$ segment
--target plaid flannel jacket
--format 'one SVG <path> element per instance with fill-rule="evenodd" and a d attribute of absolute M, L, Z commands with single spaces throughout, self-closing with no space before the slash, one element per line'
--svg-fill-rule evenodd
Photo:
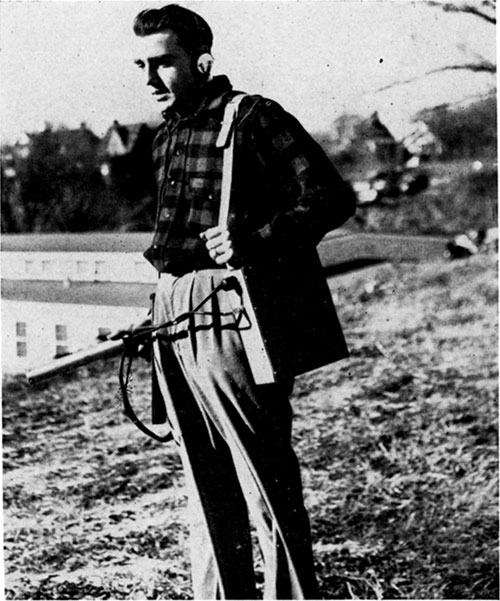
<path fill-rule="evenodd" d="M 342 224 L 354 212 L 355 200 L 351 188 L 345 184 L 322 151 L 297 121 L 276 103 L 259 96 L 246 96 L 241 103 L 236 123 L 235 163 L 228 225 L 234 244 L 240 255 L 251 260 L 257 256 L 264 257 L 270 249 L 287 244 L 296 247 L 309 242 L 316 245 L 326 232 Z M 165 122 L 160 126 L 153 144 L 153 156 L 158 192 L 158 205 L 153 243 L 144 255 L 160 271 L 181 275 L 194 269 L 212 268 L 217 266 L 210 258 L 200 235 L 205 230 L 217 224 L 221 189 L 223 150 L 215 145 L 227 102 L 235 94 L 226 76 L 217 76 L 207 84 L 204 99 L 188 117 L 182 118 L 170 111 L 164 113 Z"/>

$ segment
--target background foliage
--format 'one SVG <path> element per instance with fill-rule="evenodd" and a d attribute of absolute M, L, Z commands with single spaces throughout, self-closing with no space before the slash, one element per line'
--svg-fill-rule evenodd
<path fill-rule="evenodd" d="M 82 130 L 85 135 L 73 131 L 73 143 L 67 144 L 68 130 L 48 126 L 44 132 L 30 136 L 29 154 L 23 158 L 16 147 L 4 147 L 2 165 L 2 231 L 6 233 L 27 232 L 74 232 L 111 230 L 150 231 L 154 224 L 156 193 L 150 153 L 152 134 L 134 151 L 124 156 L 108 157 L 104 156 L 101 142 L 88 130 Z M 451 183 L 444 191 L 443 185 L 431 186 L 427 192 L 416 197 L 406 197 L 398 210 L 385 210 L 382 218 L 377 208 L 370 209 L 370 218 L 359 220 L 355 227 L 409 233 L 445 233 L 495 225 L 496 185 L 496 94 L 461 107 L 442 106 L 416 116 L 425 121 L 442 144 L 442 154 L 425 166 L 440 180 L 449 172 Z M 352 182 L 367 179 L 372 173 L 394 169 L 398 164 L 389 157 L 382 160 L 368 149 L 373 130 L 370 121 L 357 115 L 342 115 L 331 130 L 315 135 L 344 177 Z M 484 161 L 488 168 L 481 173 L 472 173 L 472 163 L 477 160 Z M 106 177 L 101 171 L 104 162 L 110 173 Z M 466 201 L 472 192 L 476 205 Z M 6 177 L 9 168 L 17 177 Z"/>

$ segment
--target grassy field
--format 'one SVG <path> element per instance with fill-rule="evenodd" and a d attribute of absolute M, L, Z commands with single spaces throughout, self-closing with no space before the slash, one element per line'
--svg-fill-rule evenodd
<path fill-rule="evenodd" d="M 302 464 L 307 505 L 310 510 L 322 596 L 326 599 L 498 599 L 497 325 L 496 257 L 485 255 L 462 261 L 393 266 L 381 265 L 330 280 L 352 352 L 350 359 L 298 378 L 294 393 L 295 445 Z M 5 598 L 10 599 L 187 599 L 191 596 L 182 472 L 174 444 L 159 445 L 135 430 L 122 414 L 116 392 L 116 362 L 93 367 L 30 390 L 18 379 L 4 383 L 4 494 Z M 141 398 L 148 397 L 144 377 L 135 378 Z"/>

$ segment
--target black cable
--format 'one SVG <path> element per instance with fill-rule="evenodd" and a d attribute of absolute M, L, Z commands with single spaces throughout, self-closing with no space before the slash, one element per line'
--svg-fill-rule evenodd
<path fill-rule="evenodd" d="M 240 283 L 235 276 L 229 276 L 221 281 L 219 285 L 215 288 L 192 310 L 182 314 L 170 321 L 165 322 L 159 325 L 139 327 L 129 335 L 123 338 L 124 349 L 121 356 L 119 370 L 119 383 L 125 415 L 129 418 L 136 427 L 148 436 L 160 442 L 167 442 L 172 440 L 173 436 L 170 432 L 164 436 L 159 435 L 145 425 L 137 416 L 134 411 L 130 402 L 129 393 L 129 386 L 133 361 L 137 353 L 137 349 L 140 344 L 141 339 L 150 335 L 154 332 L 167 327 L 171 327 L 178 324 L 192 316 L 218 292 L 221 290 L 229 291 L 234 290 L 241 296 L 242 292 Z"/>

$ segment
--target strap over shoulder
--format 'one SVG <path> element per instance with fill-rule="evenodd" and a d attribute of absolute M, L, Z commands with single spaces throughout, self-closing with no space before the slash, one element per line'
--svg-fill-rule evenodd
<path fill-rule="evenodd" d="M 222 227 L 226 227 L 228 217 L 231 192 L 233 164 L 234 146 L 234 126 L 233 126 L 240 102 L 247 95 L 242 93 L 233 97 L 226 106 L 224 116 L 220 133 L 216 142 L 217 147 L 224 148 L 221 190 L 221 196 L 218 225 Z"/>
<path fill-rule="evenodd" d="M 225 110 L 221 129 L 216 142 L 216 147 L 223 148 L 227 148 L 230 143 L 233 123 L 242 99 L 248 94 L 240 93 L 234 96 L 227 104 Z"/>

